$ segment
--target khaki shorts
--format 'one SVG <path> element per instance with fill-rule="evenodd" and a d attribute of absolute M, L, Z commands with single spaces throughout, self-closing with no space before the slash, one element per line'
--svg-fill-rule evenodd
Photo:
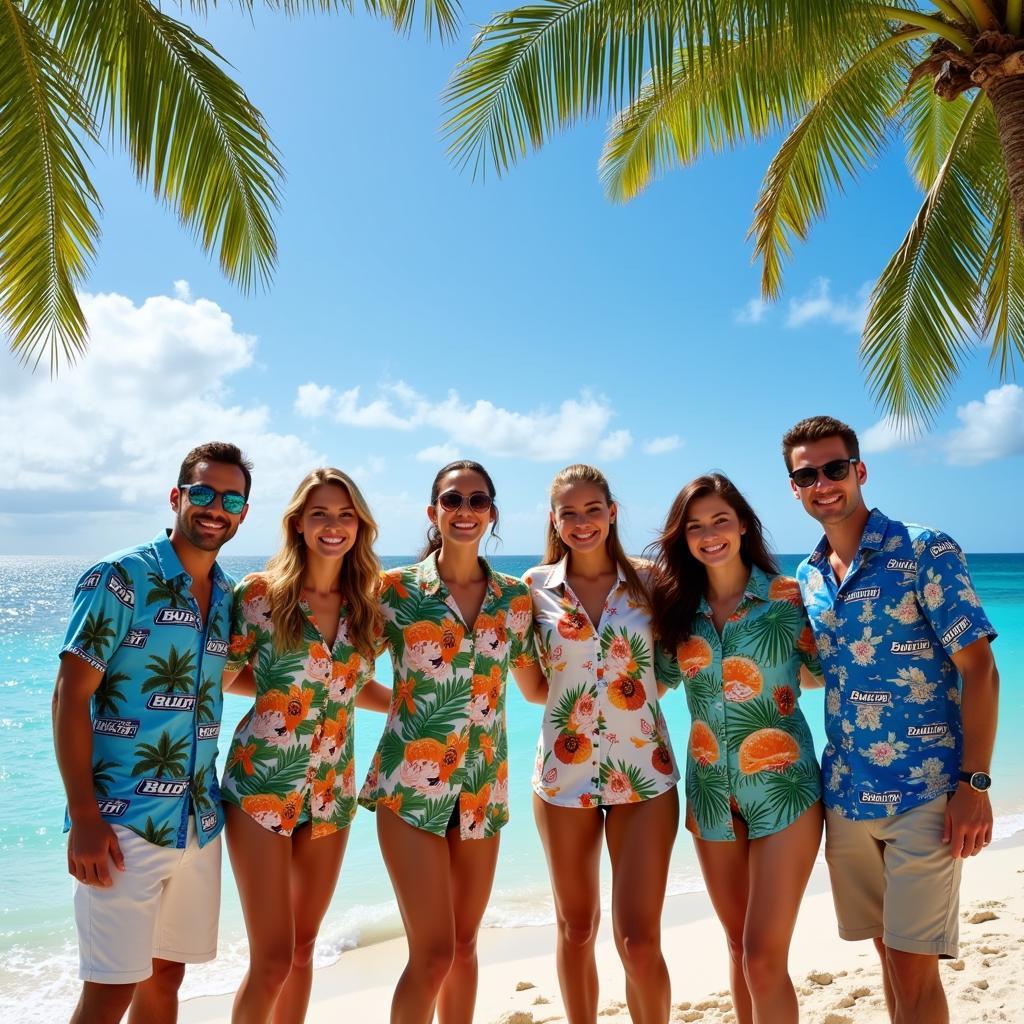
<path fill-rule="evenodd" d="M 186 849 L 166 848 L 147 842 L 131 829 L 112 824 L 126 864 L 123 873 L 110 864 L 111 887 L 88 886 L 75 882 L 74 905 L 80 957 L 80 980 L 108 984 L 132 984 L 151 977 L 153 958 L 183 963 L 198 963 L 212 960 L 216 956 L 221 874 L 221 841 L 219 836 L 200 850 L 193 826 L 190 822 Z"/>
<path fill-rule="evenodd" d="M 898 815 L 867 820 L 849 820 L 829 810 L 826 815 L 826 852 L 840 936 L 847 941 L 881 937 L 887 947 L 907 952 L 955 958 L 958 952 L 958 913 L 962 859 L 951 857 L 948 844 L 942 842 L 947 795 L 943 796 Z"/>

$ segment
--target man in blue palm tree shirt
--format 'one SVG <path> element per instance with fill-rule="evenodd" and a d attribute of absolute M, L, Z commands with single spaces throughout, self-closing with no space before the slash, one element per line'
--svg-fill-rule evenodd
<path fill-rule="evenodd" d="M 247 514 L 252 468 L 236 446 L 215 441 L 190 451 L 169 496 L 175 525 L 149 543 L 116 553 L 91 567 L 78 581 L 58 671 L 53 704 L 55 749 L 67 797 L 68 870 L 77 880 L 74 902 L 83 990 L 71 1021 L 79 1024 L 119 1021 L 130 1005 L 131 1019 L 156 1024 L 174 1021 L 184 966 L 215 957 L 220 887 L 220 832 L 223 824 L 216 765 L 222 702 L 221 677 L 230 637 L 231 583 L 215 561 L 219 550 L 235 533 Z"/>
<path fill-rule="evenodd" d="M 882 962 L 886 1001 L 892 1021 L 948 1024 L 949 1012 L 938 971 L 938 958 L 957 956 L 959 889 L 962 859 L 979 853 L 991 840 L 993 817 L 988 791 L 997 715 L 998 677 L 989 642 L 996 637 L 973 588 L 963 553 L 954 540 L 936 530 L 891 519 L 865 504 L 861 489 L 868 479 L 854 430 L 829 416 L 802 420 L 783 438 L 783 452 L 795 496 L 824 529 L 824 538 L 796 572 L 825 674 L 825 723 L 828 742 L 823 755 L 823 795 L 826 808 L 826 852 L 841 937 L 874 940 Z"/>

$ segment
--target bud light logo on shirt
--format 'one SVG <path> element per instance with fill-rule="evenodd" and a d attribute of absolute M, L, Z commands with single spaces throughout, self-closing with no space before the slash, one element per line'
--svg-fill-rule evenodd
<path fill-rule="evenodd" d="M 134 609 L 135 601 L 134 591 L 124 583 L 117 573 L 112 573 L 107 582 L 107 588 L 117 599 L 120 602 L 129 608 Z"/>
<path fill-rule="evenodd" d="M 145 796 L 171 798 L 180 798 L 188 791 L 190 784 L 190 779 L 143 778 L 136 787 L 135 792 L 140 795 Z"/>
<path fill-rule="evenodd" d="M 208 723 L 206 724 L 200 724 L 197 728 L 197 740 L 204 740 L 215 739 L 219 737 L 220 723 Z"/>
<path fill-rule="evenodd" d="M 208 654 L 220 657 L 227 657 L 229 650 L 228 642 L 222 639 L 211 637 L 207 640 L 205 649 Z"/>
<path fill-rule="evenodd" d="M 947 723 L 930 723 L 916 726 L 914 725 L 909 726 L 906 733 L 908 737 L 917 738 L 928 738 L 947 735 L 949 731 L 949 727 Z"/>
<path fill-rule="evenodd" d="M 201 828 L 205 833 L 216 827 L 218 819 L 217 811 L 211 811 L 203 814 L 200 819 Z"/>
<path fill-rule="evenodd" d="M 930 650 L 932 645 L 930 640 L 926 639 L 911 641 L 892 641 L 890 647 L 890 652 L 894 654 L 913 654 L 925 652 Z"/>
<path fill-rule="evenodd" d="M 881 588 L 877 586 L 870 586 L 847 591 L 842 597 L 845 602 L 876 600 L 880 597 L 881 592 Z"/>
<path fill-rule="evenodd" d="M 128 648 L 139 649 L 145 648 L 151 632 L 147 629 L 137 628 L 130 628 L 120 646 Z"/>
<path fill-rule="evenodd" d="M 942 634 L 941 640 L 944 645 L 949 645 L 969 630 L 971 624 L 970 620 L 965 616 L 957 620 L 946 632 Z"/>
<path fill-rule="evenodd" d="M 934 544 L 929 547 L 929 551 L 933 557 L 938 557 L 943 554 L 952 552 L 957 554 L 961 554 L 961 550 L 957 544 L 951 540 L 947 540 Z"/>
<path fill-rule="evenodd" d="M 103 718 L 95 718 L 93 722 L 93 733 L 100 735 L 130 739 L 134 738 L 138 732 L 140 724 L 139 719 Z"/>
<path fill-rule="evenodd" d="M 98 586 L 101 578 L 99 571 L 91 573 L 82 579 L 78 586 L 77 591 L 95 590 Z"/>
<path fill-rule="evenodd" d="M 893 805 L 898 804 L 902 798 L 902 794 L 897 791 L 874 792 L 870 791 L 861 791 L 859 795 L 860 802 L 864 804 L 870 804 Z"/>
<path fill-rule="evenodd" d="M 119 799 L 102 799 L 98 801 L 99 813 L 105 817 L 120 817 L 124 815 L 130 805 L 130 801 Z"/>
<path fill-rule="evenodd" d="M 888 570 L 892 571 L 913 572 L 917 572 L 917 564 L 915 560 L 911 559 L 901 559 L 893 558 L 888 560 L 885 567 Z"/>
<path fill-rule="evenodd" d="M 851 703 L 870 705 L 891 704 L 892 700 L 891 694 L 886 691 L 864 691 L 857 689 L 852 689 L 848 698 Z"/>
<path fill-rule="evenodd" d="M 163 711 L 181 711 L 190 712 L 194 709 L 197 699 L 195 694 L 179 694 L 163 692 L 152 693 L 147 705 L 149 709 Z"/>
<path fill-rule="evenodd" d="M 162 625 L 188 626 L 200 631 L 201 625 L 198 616 L 189 609 L 167 608 L 162 608 L 157 613 L 154 619 L 155 624 Z"/>

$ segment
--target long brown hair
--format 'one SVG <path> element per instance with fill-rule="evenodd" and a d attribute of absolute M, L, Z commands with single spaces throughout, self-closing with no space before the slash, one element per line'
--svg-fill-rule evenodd
<path fill-rule="evenodd" d="M 690 553 L 686 538 L 686 524 L 690 505 L 698 499 L 712 495 L 718 495 L 730 506 L 746 529 L 740 541 L 740 557 L 747 567 L 754 565 L 771 574 L 778 574 L 779 567 L 766 542 L 761 521 L 742 494 L 728 478 L 718 472 L 698 477 L 686 485 L 674 499 L 659 537 L 645 552 L 655 565 L 651 589 L 651 610 L 656 632 L 663 647 L 671 651 L 691 636 L 695 616 L 708 584 L 706 567 Z"/>
<path fill-rule="evenodd" d="M 557 494 L 566 488 L 581 483 L 593 485 L 600 490 L 608 507 L 616 503 L 607 480 L 603 473 L 595 467 L 584 464 L 573 464 L 559 471 L 553 479 L 550 489 L 551 509 L 554 513 Z M 637 602 L 646 606 L 649 601 L 648 589 L 638 572 L 632 560 L 623 549 L 618 531 L 617 519 L 610 523 L 606 544 L 606 551 L 614 563 L 622 568 L 629 594 Z M 552 517 L 549 515 L 542 564 L 554 564 L 562 560 L 570 550 L 559 536 Z"/>
<path fill-rule="evenodd" d="M 275 650 L 282 651 L 296 649 L 301 642 L 304 620 L 300 606 L 300 596 L 307 555 L 305 541 L 296 526 L 312 490 L 321 484 L 333 484 L 346 489 L 360 523 L 352 549 L 345 555 L 340 569 L 339 582 L 347 613 L 347 627 L 350 642 L 362 656 L 372 662 L 384 621 L 377 595 L 380 564 L 373 547 L 379 530 L 356 484 L 348 475 L 335 468 L 323 467 L 312 470 L 301 481 L 284 512 L 282 520 L 283 541 L 280 549 L 268 562 L 262 575 L 267 583 Z"/>
<path fill-rule="evenodd" d="M 489 495 L 494 503 L 496 496 L 496 490 L 491 476 L 481 464 L 475 461 L 462 459 L 450 462 L 438 471 L 431 487 L 430 502 L 432 506 L 437 504 L 442 480 L 449 473 L 462 470 L 473 471 L 482 477 Z M 428 529 L 425 545 L 418 557 L 420 562 L 442 547 L 442 538 L 436 523 L 432 523 Z M 491 524 L 490 537 L 500 540 L 497 531 L 499 515 L 497 505 L 493 504 L 494 519 Z"/>

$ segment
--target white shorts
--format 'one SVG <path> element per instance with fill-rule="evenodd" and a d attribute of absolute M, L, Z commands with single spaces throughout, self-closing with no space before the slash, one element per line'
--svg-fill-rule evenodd
<path fill-rule="evenodd" d="M 81 980 L 109 984 L 132 984 L 151 977 L 153 958 L 183 963 L 198 963 L 212 960 L 216 955 L 221 879 L 221 837 L 200 848 L 190 821 L 186 849 L 166 848 L 148 842 L 129 828 L 112 824 L 124 858 L 125 871 L 119 871 L 110 863 L 111 887 L 87 886 L 75 881 L 74 905 L 79 944 Z"/>

